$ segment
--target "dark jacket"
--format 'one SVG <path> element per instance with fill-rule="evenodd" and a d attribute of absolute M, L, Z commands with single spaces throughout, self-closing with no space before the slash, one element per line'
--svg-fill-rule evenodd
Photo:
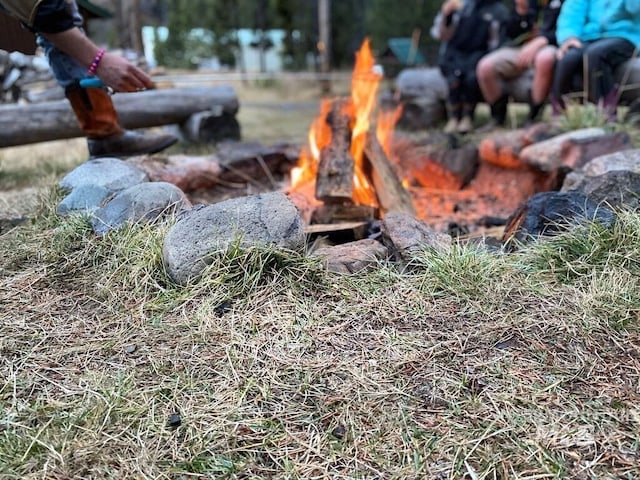
<path fill-rule="evenodd" d="M 23 22 L 29 29 L 35 32 L 46 33 L 59 33 L 70 29 L 74 27 L 74 12 L 77 8 L 73 0 L 0 0 L 0 7 Z"/>
<path fill-rule="evenodd" d="M 503 38 L 505 45 L 518 46 L 537 36 L 544 36 L 552 46 L 557 44 L 555 33 L 557 20 L 564 0 L 529 0 L 529 7 L 526 15 L 522 16 L 518 14 L 515 8 L 515 2 L 507 21 L 504 23 Z"/>
<path fill-rule="evenodd" d="M 448 71 L 452 69 L 456 69 L 465 71 L 474 69 L 479 58 L 498 45 L 501 26 L 509 13 L 500 0 L 467 0 L 461 10 L 442 20 L 447 25 L 454 24 L 455 31 L 441 49 L 438 64 L 443 71 Z M 491 43 L 493 38 L 496 43 Z"/>
<path fill-rule="evenodd" d="M 533 36 L 538 17 L 539 9 L 538 0 L 529 0 L 528 3 L 529 6 L 526 15 L 519 15 L 516 9 L 514 0 L 508 19 L 504 24 L 503 34 L 505 42 L 510 45 L 519 45 L 525 42 Z"/>
<path fill-rule="evenodd" d="M 542 14 L 542 19 L 536 36 L 542 36 L 546 38 L 550 45 L 557 45 L 556 32 L 556 28 L 557 22 L 564 0 L 549 0 L 543 9 Z"/>

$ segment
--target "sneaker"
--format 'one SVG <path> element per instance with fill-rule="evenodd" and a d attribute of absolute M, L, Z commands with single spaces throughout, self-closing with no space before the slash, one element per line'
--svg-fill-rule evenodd
<path fill-rule="evenodd" d="M 473 125 L 470 117 L 468 116 L 464 116 L 458 124 L 457 128 L 457 132 L 463 134 L 470 133 L 473 129 Z"/>
<path fill-rule="evenodd" d="M 453 133 L 457 131 L 458 131 L 458 120 L 455 118 L 450 118 L 444 128 L 444 132 L 447 133 Z"/>

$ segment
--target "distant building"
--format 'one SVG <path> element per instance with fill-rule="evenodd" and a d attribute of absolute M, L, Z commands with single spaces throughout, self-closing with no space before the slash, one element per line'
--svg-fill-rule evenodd
<path fill-rule="evenodd" d="M 236 33 L 240 46 L 240 50 L 236 55 L 236 70 L 243 69 L 248 72 L 260 72 L 263 65 L 266 72 L 279 72 L 283 70 L 283 63 L 282 56 L 283 50 L 284 30 L 269 30 L 264 32 L 264 39 L 270 47 L 264 50 L 262 59 L 260 49 L 256 46 L 256 32 L 251 29 L 239 29 Z M 145 57 L 150 66 L 155 66 L 157 62 L 154 54 L 156 41 L 164 41 L 168 36 L 168 29 L 164 27 L 158 27 L 144 26 L 142 30 Z M 194 58 L 194 64 L 203 69 L 221 70 L 225 68 L 216 57 L 210 58 Z M 200 31 L 196 29 L 191 34 L 207 39 L 210 32 Z"/>

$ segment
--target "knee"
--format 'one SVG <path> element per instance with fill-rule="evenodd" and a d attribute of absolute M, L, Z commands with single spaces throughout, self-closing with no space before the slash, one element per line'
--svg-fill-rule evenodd
<path fill-rule="evenodd" d="M 493 76 L 494 68 L 494 64 L 489 57 L 482 57 L 478 63 L 476 68 L 476 72 L 478 79 L 484 79 Z"/>
<path fill-rule="evenodd" d="M 586 48 L 584 54 L 589 65 L 595 65 L 601 63 L 610 53 L 609 49 L 597 48 Z"/>
<path fill-rule="evenodd" d="M 552 72 L 556 61 L 556 54 L 555 49 L 545 49 L 536 56 L 534 64 L 534 68 L 536 72 L 547 73 Z"/>

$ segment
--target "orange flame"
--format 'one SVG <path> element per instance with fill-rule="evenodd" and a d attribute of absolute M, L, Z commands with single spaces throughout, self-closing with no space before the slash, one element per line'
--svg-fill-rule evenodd
<path fill-rule="evenodd" d="M 378 88 L 383 75 L 375 71 L 375 59 L 371 50 L 369 40 L 366 38 L 356 57 L 356 61 L 351 86 L 351 115 L 353 119 L 352 130 L 351 153 L 355 163 L 354 180 L 354 189 L 353 198 L 356 203 L 367 205 L 378 206 L 375 190 L 364 173 L 364 151 L 366 144 L 366 140 L 371 124 L 371 116 L 376 104 Z"/>
<path fill-rule="evenodd" d="M 356 60 L 351 85 L 351 96 L 346 103 L 346 113 L 351 119 L 352 134 L 350 152 L 354 160 L 353 199 L 354 203 L 362 205 L 378 206 L 376 193 L 365 172 L 365 151 L 367 136 L 371 129 L 371 119 L 377 103 L 378 89 L 383 74 L 376 69 L 375 60 L 367 38 L 356 55 Z M 332 107 L 334 100 L 323 100 L 319 115 L 312 123 L 308 137 L 308 145 L 302 151 L 297 165 L 291 172 L 291 190 L 304 193 L 305 197 L 314 191 L 320 153 L 331 141 L 331 130 L 325 119 Z M 379 117 L 376 135 L 387 154 L 389 154 L 391 137 L 390 135 L 400 114 L 400 110 Z"/>
<path fill-rule="evenodd" d="M 382 110 L 378 112 L 376 124 L 376 137 L 388 158 L 393 158 L 392 145 L 395 126 L 399 119 L 402 113 L 402 107 L 400 106 L 393 110 Z"/>
<path fill-rule="evenodd" d="M 331 131 L 325 120 L 332 106 L 332 102 L 327 99 L 323 99 L 321 103 L 319 116 L 313 121 L 308 134 L 308 145 L 301 151 L 297 166 L 292 169 L 291 174 L 291 185 L 293 190 L 297 190 L 302 189 L 305 184 L 314 183 L 316 178 L 321 150 L 331 142 Z M 312 184 L 311 189 L 316 188 Z"/>

